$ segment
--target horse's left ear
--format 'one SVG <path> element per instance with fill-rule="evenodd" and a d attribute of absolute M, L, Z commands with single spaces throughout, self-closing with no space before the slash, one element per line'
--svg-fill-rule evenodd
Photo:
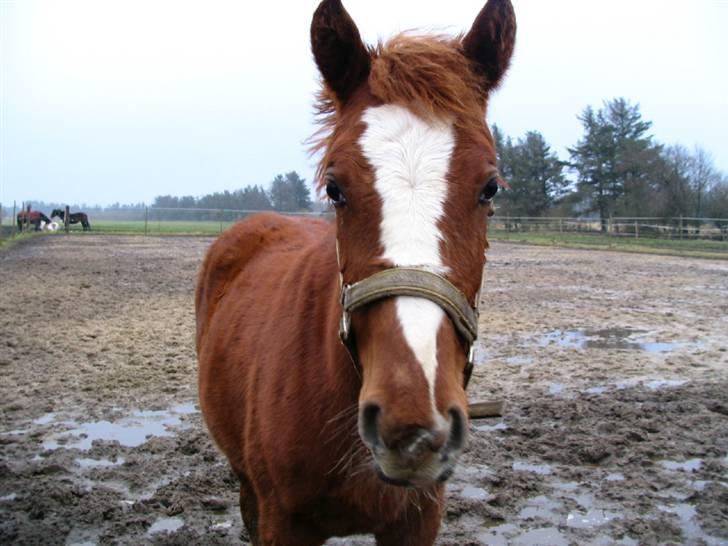
<path fill-rule="evenodd" d="M 323 0 L 315 12 L 311 24 L 311 46 L 317 66 L 326 83 L 334 92 L 341 102 L 346 102 L 360 85 L 368 78 L 371 62 L 369 53 L 361 38 L 357 27 L 342 5 L 341 0 Z"/>
<path fill-rule="evenodd" d="M 487 92 L 498 86 L 508 68 L 515 44 L 516 28 L 516 20 L 514 11 L 510 0 L 489 0 L 478 15 L 471 29 L 463 40 L 462 45 L 465 55 L 473 62 L 476 69 L 484 80 L 484 88 Z"/>

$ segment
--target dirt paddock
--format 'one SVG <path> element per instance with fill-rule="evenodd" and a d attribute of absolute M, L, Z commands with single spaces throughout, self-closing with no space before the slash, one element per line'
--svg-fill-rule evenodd
<path fill-rule="evenodd" d="M 499 398 L 507 401 L 503 417 L 471 422 L 469 448 L 452 482 L 438 545 L 574 545 L 728 544 L 728 262 L 495 244 L 490 251 L 481 317 L 481 345 L 470 393 L 472 399 Z M 206 435 L 196 403 L 193 292 L 196 270 L 211 239 L 92 236 L 40 236 L 0 254 L 0 544 L 76 545 L 99 544 L 237 544 L 243 538 L 235 479 Z M 368 538 L 330 540 L 337 545 L 373 544 Z"/>

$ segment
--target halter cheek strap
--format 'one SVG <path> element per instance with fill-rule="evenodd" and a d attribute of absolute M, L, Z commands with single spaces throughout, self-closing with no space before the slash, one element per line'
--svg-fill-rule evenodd
<path fill-rule="evenodd" d="M 473 368 L 473 350 L 478 332 L 478 313 L 477 304 L 480 297 L 476 296 L 475 305 L 471 305 L 459 289 L 442 276 L 422 268 L 408 267 L 394 267 L 376 273 L 369 277 L 351 285 L 342 284 L 341 295 L 342 314 L 339 331 L 340 338 L 354 361 L 356 352 L 350 330 L 351 313 L 361 307 L 378 300 L 396 296 L 408 296 L 425 298 L 439 305 L 451 320 L 456 330 L 466 345 L 468 357 L 464 373 L 464 387 L 467 387 Z"/>

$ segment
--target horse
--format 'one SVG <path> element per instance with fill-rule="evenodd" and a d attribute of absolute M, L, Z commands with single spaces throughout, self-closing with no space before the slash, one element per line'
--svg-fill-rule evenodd
<path fill-rule="evenodd" d="M 488 97 L 508 69 L 515 41 L 516 21 L 510 0 L 488 0 L 465 36 L 452 37 L 406 33 L 368 48 L 340 0 L 323 0 L 315 11 L 310 28 L 313 57 L 323 80 L 316 107 L 322 124 L 310 145 L 322 157 L 316 174 L 319 191 L 325 191 L 335 211 L 335 220 L 300 219 L 264 213 L 239 222 L 213 241 L 200 267 L 195 294 L 199 403 L 208 431 L 240 480 L 240 513 L 253 545 L 315 546 L 334 536 L 373 534 L 379 546 L 425 546 L 435 544 L 445 506 L 445 485 L 466 445 L 469 422 L 466 388 L 472 365 L 472 347 L 478 332 L 478 310 L 492 200 L 502 183 L 496 169 L 495 142 L 485 122 Z"/>
<path fill-rule="evenodd" d="M 78 212 L 76 213 L 69 213 L 69 223 L 74 224 L 81 223 L 85 232 L 91 229 L 87 214 L 83 212 Z M 61 221 L 65 221 L 65 211 L 61 209 L 54 209 L 51 214 L 51 218 L 56 217 L 60 217 Z"/>
<path fill-rule="evenodd" d="M 47 225 L 51 223 L 51 219 L 41 212 L 33 210 L 31 211 L 21 211 L 18 213 L 16 218 L 18 230 L 22 231 L 23 227 L 33 225 L 35 231 L 41 231 L 41 224 L 44 223 Z"/>

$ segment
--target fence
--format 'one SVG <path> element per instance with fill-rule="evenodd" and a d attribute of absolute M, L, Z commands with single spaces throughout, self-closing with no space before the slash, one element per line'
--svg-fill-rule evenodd
<path fill-rule="evenodd" d="M 640 217 L 613 217 L 604 222 L 597 218 L 547 217 L 502 217 L 496 216 L 491 219 L 490 229 L 495 231 L 500 230 L 509 233 L 590 234 L 619 238 L 635 238 L 685 240 L 694 239 L 728 241 L 728 218 L 698 218 L 682 217 L 674 218 Z"/>
<path fill-rule="evenodd" d="M 513 217 L 496 215 L 490 221 L 490 231 L 496 235 L 500 233 L 512 234 L 525 233 L 551 235 L 590 235 L 624 239 L 651 239 L 728 241 L 728 218 L 701 218 L 613 217 L 602 223 L 599 218 L 555 217 Z M 176 234 L 192 234 L 215 235 L 247 216 L 261 211 L 251 210 L 139 207 L 88 209 L 92 232 L 121 233 L 153 235 Z M 17 233 L 14 215 L 3 214 L 0 206 L 0 225 L 4 224 L 0 237 Z M 330 211 L 287 213 L 293 215 L 332 219 L 334 214 Z M 69 227 L 73 232 L 82 230 L 78 224 Z"/>
<path fill-rule="evenodd" d="M 160 208 L 154 207 L 128 207 L 130 208 L 98 209 L 89 209 L 87 213 L 92 232 L 99 233 L 139 234 L 150 235 L 183 234 L 216 235 L 220 233 L 236 222 L 250 215 L 262 212 L 257 210 Z M 22 225 L 19 229 L 5 214 L 5 224 L 3 228 L 6 236 L 16 235 L 20 231 L 35 227 Z M 278 213 L 293 216 L 303 216 L 327 219 L 333 219 L 333 213 L 327 211 L 314 212 Z M 43 230 L 64 230 L 64 223 L 58 219 L 56 225 L 43 225 Z M 67 226 L 71 232 L 82 231 L 81 224 Z"/>

